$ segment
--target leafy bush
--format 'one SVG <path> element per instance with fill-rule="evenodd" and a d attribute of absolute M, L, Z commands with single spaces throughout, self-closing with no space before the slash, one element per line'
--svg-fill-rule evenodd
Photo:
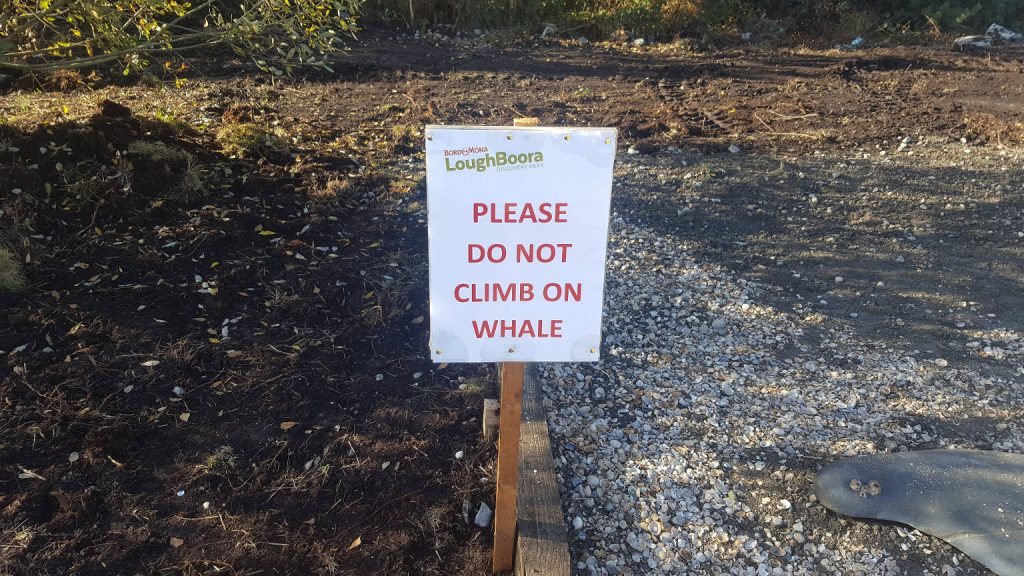
<path fill-rule="evenodd" d="M 449 25 L 464 29 L 483 28 L 499 29 L 534 24 L 548 20 L 561 21 L 568 8 L 568 0 L 366 0 L 364 6 L 365 15 L 378 21 L 415 27 L 423 25 Z"/>
<path fill-rule="evenodd" d="M 859 35 L 883 28 L 901 31 L 932 30 L 933 22 L 947 32 L 974 31 L 980 34 L 993 21 L 1012 27 L 1024 25 L 1024 2 L 1016 0 L 634 0 L 365 0 L 365 16 L 376 20 L 409 25 L 443 24 L 465 29 L 479 28 L 538 28 L 545 22 L 555 23 L 564 30 L 606 36 L 620 30 L 639 35 L 671 36 L 724 30 L 739 31 L 762 21 L 777 22 L 796 35 L 824 37 Z"/>
<path fill-rule="evenodd" d="M 864 0 L 860 4 L 863 9 L 879 15 L 890 25 L 908 25 L 912 27 L 922 29 L 930 26 L 929 17 L 945 32 L 967 32 L 982 33 L 990 24 L 995 23 L 1016 27 L 1024 24 L 1024 3 L 1017 0 L 990 0 L 984 1 L 970 0 Z"/>
<path fill-rule="evenodd" d="M 364 6 L 366 17 L 380 21 L 416 26 L 427 24 L 449 25 L 464 29 L 483 28 L 497 29 L 529 27 L 553 22 L 564 29 L 600 35 L 623 29 L 639 33 L 659 33 L 670 27 L 680 28 L 693 22 L 701 0 L 366 0 Z"/>
<path fill-rule="evenodd" d="M 594 34 L 603 35 L 621 29 L 636 34 L 660 33 L 667 23 L 665 18 L 666 12 L 672 13 L 671 8 L 663 11 L 669 3 L 649 0 L 613 0 L 582 7 L 570 16 L 576 26 L 582 26 Z M 691 23 L 684 18 L 684 25 Z"/>
<path fill-rule="evenodd" d="M 145 68 L 152 57 L 162 54 L 181 54 L 200 48 L 222 45 L 250 58 L 262 69 L 278 75 L 290 72 L 295 65 L 328 68 L 324 56 L 337 49 L 341 34 L 355 32 L 355 18 L 362 0 L 258 0 L 228 8 L 216 0 L 206 0 L 196 4 L 183 0 L 6 0 L 0 19 L 0 68 L 30 71 L 86 68 L 117 61 L 123 65 L 125 74 Z"/>
<path fill-rule="evenodd" d="M 1009 26 L 1024 25 L 1024 3 L 1017 0 L 995 0 L 983 2 L 976 0 L 701 0 L 701 21 L 712 27 L 726 25 L 732 20 L 770 19 L 785 22 L 789 28 L 808 35 L 861 34 L 869 31 L 849 28 L 869 27 L 903 31 L 915 31 L 932 30 L 935 24 L 944 32 L 967 32 L 982 33 L 991 23 L 996 22 Z"/>

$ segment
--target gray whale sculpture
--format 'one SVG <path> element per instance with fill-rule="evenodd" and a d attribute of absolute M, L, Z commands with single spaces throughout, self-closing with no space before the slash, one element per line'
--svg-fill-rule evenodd
<path fill-rule="evenodd" d="M 1024 576 L 1024 455 L 986 451 L 945 449 L 855 457 L 826 465 L 816 476 L 814 491 L 819 501 L 828 508 L 844 516 L 892 521 L 910 525 L 925 533 L 943 539 L 1001 576 Z"/>

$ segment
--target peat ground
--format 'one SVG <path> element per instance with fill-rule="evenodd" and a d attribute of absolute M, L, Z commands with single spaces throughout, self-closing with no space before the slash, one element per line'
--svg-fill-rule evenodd
<path fill-rule="evenodd" d="M 696 255 L 763 282 L 791 309 L 797 293 L 819 311 L 849 319 L 874 336 L 949 357 L 972 329 L 1021 331 L 1024 217 L 1018 167 L 999 165 L 999 152 L 1024 147 L 1024 63 L 1019 53 L 963 54 L 940 48 L 883 48 L 853 52 L 790 49 L 695 51 L 683 44 L 630 47 L 480 38 L 418 40 L 379 32 L 362 38 L 335 66 L 336 73 L 272 82 L 230 59 L 194 63 L 181 88 L 104 84 L 80 78 L 21 80 L 6 88 L 0 106 L 0 239 L 24 261 L 30 289 L 0 297 L 0 574 L 478 574 L 487 570 L 490 535 L 463 522 L 463 503 L 493 502 L 494 454 L 479 436 L 481 405 L 494 374 L 490 367 L 431 365 L 426 355 L 427 327 L 425 192 L 422 181 L 422 127 L 426 124 L 509 124 L 517 116 L 537 116 L 546 124 L 619 127 L 622 151 L 652 175 L 616 200 L 618 209 L 689 244 Z M 892 181 L 885 155 L 914 151 L 921 141 L 943 148 L 941 161 L 893 168 L 904 177 Z M 992 187 L 956 156 L 987 155 L 992 174 L 1009 173 Z M 232 138 L 231 126 L 260 129 L 255 139 Z M 714 181 L 711 196 L 690 185 L 694 179 Z M 743 162 L 726 152 L 733 143 L 743 151 Z M 864 253 L 883 253 L 872 268 Z"/>

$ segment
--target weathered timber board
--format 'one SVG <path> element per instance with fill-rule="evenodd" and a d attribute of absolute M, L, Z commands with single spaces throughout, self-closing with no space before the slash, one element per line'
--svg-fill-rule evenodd
<path fill-rule="evenodd" d="M 515 567 L 515 576 L 569 576 L 571 572 L 570 558 L 555 469 L 540 382 L 535 366 L 528 365 L 524 380 L 518 488 L 518 537 Z"/>

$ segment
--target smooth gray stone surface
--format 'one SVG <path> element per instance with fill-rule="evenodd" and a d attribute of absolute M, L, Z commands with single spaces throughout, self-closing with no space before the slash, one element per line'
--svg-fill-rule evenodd
<path fill-rule="evenodd" d="M 893 521 L 910 525 L 923 532 L 945 540 L 1001 576 L 1024 576 L 1024 455 L 974 450 L 928 450 L 915 452 L 870 455 L 842 460 L 825 466 L 817 475 L 814 490 L 819 501 L 828 508 L 845 516 Z"/>

